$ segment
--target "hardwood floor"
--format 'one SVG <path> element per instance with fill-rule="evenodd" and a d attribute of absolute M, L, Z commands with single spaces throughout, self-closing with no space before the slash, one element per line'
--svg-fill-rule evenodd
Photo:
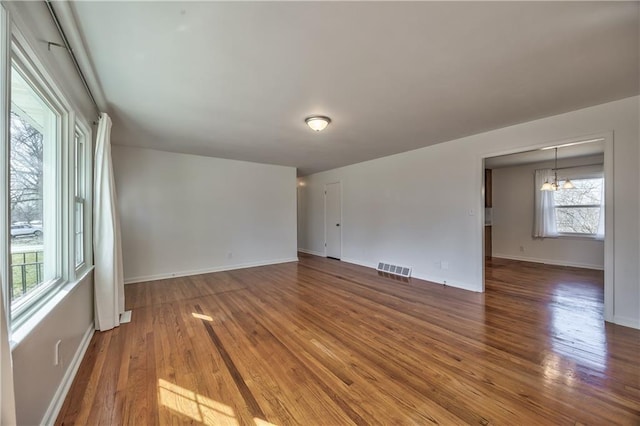
<path fill-rule="evenodd" d="M 216 424 L 453 424 L 640 424 L 640 331 L 602 322 L 603 279 L 602 272 L 493 259 L 486 264 L 486 293 L 478 294 L 413 279 L 406 282 L 378 275 L 374 270 L 300 253 L 300 262 L 129 285 L 126 289 L 127 309 L 133 309 L 132 322 L 108 332 L 95 334 L 56 423 L 61 424 L 128 424 L 143 425 L 177 423 Z"/>

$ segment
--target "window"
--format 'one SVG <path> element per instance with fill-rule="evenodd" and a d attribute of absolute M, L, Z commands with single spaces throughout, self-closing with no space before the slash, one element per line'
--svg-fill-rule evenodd
<path fill-rule="evenodd" d="M 603 195 L 604 179 L 601 177 L 589 177 L 572 179 L 575 188 L 573 189 L 554 191 L 553 195 L 556 214 L 557 233 L 561 234 L 574 234 L 593 235 L 602 234 L 601 229 L 601 214 L 603 214 Z"/>
<path fill-rule="evenodd" d="M 61 260 L 61 205 L 62 189 L 60 184 L 62 173 L 60 159 L 60 115 L 33 82 L 29 75 L 15 60 L 11 68 L 10 150 L 9 157 L 10 182 L 9 187 L 9 210 L 11 226 L 10 258 L 11 272 L 10 298 L 12 317 L 17 317 L 34 303 L 42 293 L 60 281 L 62 275 Z"/>
<path fill-rule="evenodd" d="M 1 186 L 0 233 L 7 245 L 0 245 L 0 259 L 5 311 L 8 315 L 12 334 L 20 329 L 19 335 L 24 336 L 45 315 L 36 315 L 46 312 L 62 299 L 61 289 L 68 283 L 72 286 L 91 267 L 91 223 L 85 219 L 91 216 L 91 130 L 83 116 L 77 115 L 52 77 L 41 65 L 18 29 L 12 26 L 10 41 L 0 33 L 0 51 L 10 47 L 9 63 L 1 60 L 0 75 L 7 77 L 0 82 L 0 97 L 6 102 L 0 102 L 3 118 L 0 122 L 6 136 L 1 146 L 0 159 L 9 179 Z"/>

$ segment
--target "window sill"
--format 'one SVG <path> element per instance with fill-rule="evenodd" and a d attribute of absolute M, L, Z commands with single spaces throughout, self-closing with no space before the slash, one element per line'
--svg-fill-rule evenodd
<path fill-rule="evenodd" d="M 554 238 L 563 239 L 588 240 L 604 242 L 604 238 L 600 239 L 596 238 L 596 236 L 592 234 L 557 234 L 559 235 L 558 236 Z"/>
<path fill-rule="evenodd" d="M 89 274 L 93 271 L 94 267 L 93 266 L 86 269 L 82 275 L 75 281 L 67 283 L 60 288 L 53 297 L 42 306 L 22 324 L 11 333 L 10 346 L 12 351 L 22 343 L 26 337 L 30 335 L 33 330 L 63 301 L 79 286 L 81 282 L 85 280 Z"/>

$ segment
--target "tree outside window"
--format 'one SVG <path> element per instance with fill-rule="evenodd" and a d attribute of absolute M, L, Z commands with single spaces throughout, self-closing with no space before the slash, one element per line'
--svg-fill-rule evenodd
<path fill-rule="evenodd" d="M 556 213 L 557 232 L 563 234 L 582 234 L 593 235 L 597 234 L 600 221 L 601 208 L 603 201 L 603 189 L 604 181 L 602 177 L 594 178 L 572 179 L 575 189 L 559 190 L 554 192 L 554 201 Z"/>

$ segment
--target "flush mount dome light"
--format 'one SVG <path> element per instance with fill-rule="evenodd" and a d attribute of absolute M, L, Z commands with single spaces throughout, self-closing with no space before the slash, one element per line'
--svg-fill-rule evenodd
<path fill-rule="evenodd" d="M 315 131 L 321 131 L 325 129 L 331 121 L 330 117 L 322 116 L 312 116 L 305 119 L 305 121 L 310 128 Z"/>

